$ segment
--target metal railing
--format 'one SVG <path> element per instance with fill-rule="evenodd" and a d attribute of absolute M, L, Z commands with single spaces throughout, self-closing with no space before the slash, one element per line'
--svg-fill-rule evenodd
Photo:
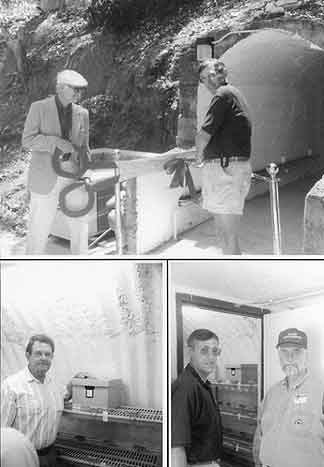
<path fill-rule="evenodd" d="M 278 188 L 280 179 L 278 177 L 279 168 L 275 163 L 271 163 L 265 168 L 269 176 L 265 176 L 255 173 L 252 174 L 252 180 L 265 182 L 269 184 L 270 198 L 270 207 L 272 228 L 273 246 L 273 253 L 279 256 L 282 252 L 281 224 L 280 217 L 279 194 L 279 190 Z M 120 173 L 118 165 L 120 158 L 120 150 L 116 148 L 113 152 L 113 160 L 116 164 L 116 173 L 115 173 L 117 180 L 115 183 L 115 220 L 116 218 L 115 227 L 116 249 L 118 255 L 123 255 L 123 242 L 121 198 L 121 192 Z M 110 228 L 109 228 L 98 237 L 90 246 L 92 246 L 100 241 L 105 235 Z M 186 159 L 189 164 L 197 167 L 196 159 Z M 177 239 L 177 234 L 176 221 L 173 222 L 174 238 Z M 178 157 L 182 157 L 180 153 Z"/>
<path fill-rule="evenodd" d="M 120 159 L 120 149 L 115 149 L 113 153 L 113 160 L 115 163 L 115 176 L 116 180 L 114 184 L 115 206 L 115 227 L 114 231 L 116 243 L 116 252 L 119 256 L 123 254 L 123 237 L 122 226 L 121 203 L 121 192 L 120 171 L 118 163 Z M 88 246 L 91 248 L 97 244 L 101 239 L 105 237 L 108 232 L 112 230 L 110 226 L 108 229 L 107 229 Z"/>
<path fill-rule="evenodd" d="M 273 244 L 273 253 L 276 255 L 280 255 L 282 252 L 281 224 L 280 219 L 279 191 L 278 187 L 280 179 L 277 176 L 279 168 L 275 163 L 271 163 L 266 167 L 269 177 L 264 176 L 254 173 L 252 175 L 252 180 L 259 180 L 265 182 L 269 184 L 270 194 L 270 205 L 272 226 Z"/>

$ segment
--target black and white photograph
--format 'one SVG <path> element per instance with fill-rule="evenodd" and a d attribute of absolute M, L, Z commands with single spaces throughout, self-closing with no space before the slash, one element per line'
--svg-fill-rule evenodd
<path fill-rule="evenodd" d="M 324 0 L 0 0 L 0 161 L 1 467 L 324 467 Z"/>
<path fill-rule="evenodd" d="M 229 255 L 318 255 L 324 253 L 323 213 L 324 81 L 324 4 L 320 0 L 0 0 L 0 251 L 3 256 L 46 255 L 149 255 L 173 258 L 211 258 Z"/>
<path fill-rule="evenodd" d="M 124 261 L 8 261 L 1 264 L 1 467 L 66 467 L 71 466 L 162 467 L 162 443 L 165 397 L 162 379 L 166 380 L 163 350 L 164 304 L 162 293 L 165 279 L 162 264 Z"/>
<path fill-rule="evenodd" d="M 324 281 L 322 261 L 263 261 L 170 262 L 169 307 L 170 332 L 171 402 L 171 467 L 202 466 L 219 467 L 283 467 L 324 466 Z"/>

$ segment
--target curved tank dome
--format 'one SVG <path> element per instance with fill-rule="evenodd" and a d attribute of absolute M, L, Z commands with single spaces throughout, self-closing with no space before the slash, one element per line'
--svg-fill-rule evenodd
<path fill-rule="evenodd" d="M 260 170 L 273 161 L 279 163 L 303 157 L 309 154 L 320 154 L 324 147 L 324 50 L 296 35 L 284 31 L 274 30 L 261 30 L 252 34 L 239 42 L 225 52 L 222 58 L 228 68 L 230 82 L 241 89 L 249 104 L 253 126 L 252 151 L 253 170 Z M 199 85 L 198 96 L 198 113 L 197 118 L 199 126 L 211 95 Z"/>

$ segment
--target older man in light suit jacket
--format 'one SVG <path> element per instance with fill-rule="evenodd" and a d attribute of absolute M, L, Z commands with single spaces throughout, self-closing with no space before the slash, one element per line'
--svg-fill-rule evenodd
<path fill-rule="evenodd" d="M 57 148 L 70 157 L 64 168 L 72 171 L 77 162 L 78 148 L 86 146 L 89 150 L 89 118 L 88 111 L 76 103 L 80 97 L 80 93 L 88 84 L 84 77 L 75 71 L 71 70 L 65 70 L 57 74 L 56 95 L 32 103 L 26 120 L 22 138 L 22 146 L 31 151 L 32 155 L 28 176 L 28 188 L 30 192 L 30 214 L 27 239 L 26 254 L 45 254 L 47 240 L 56 214 L 60 192 L 63 188 L 71 183 L 71 179 L 64 178 L 57 175 L 52 166 L 52 156 Z M 70 229 L 71 249 L 72 254 L 79 254 L 86 253 L 88 249 L 88 220 L 85 216 L 80 218 L 67 218 Z"/>

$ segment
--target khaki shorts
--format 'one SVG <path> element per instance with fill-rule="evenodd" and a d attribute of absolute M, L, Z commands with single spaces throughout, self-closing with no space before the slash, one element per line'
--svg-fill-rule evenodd
<path fill-rule="evenodd" d="M 222 168 L 219 160 L 205 162 L 202 168 L 202 208 L 214 214 L 231 214 L 242 215 L 245 201 L 249 191 L 251 183 L 251 176 L 252 172 L 250 160 L 244 161 L 234 161 L 230 162 L 228 167 Z"/>

